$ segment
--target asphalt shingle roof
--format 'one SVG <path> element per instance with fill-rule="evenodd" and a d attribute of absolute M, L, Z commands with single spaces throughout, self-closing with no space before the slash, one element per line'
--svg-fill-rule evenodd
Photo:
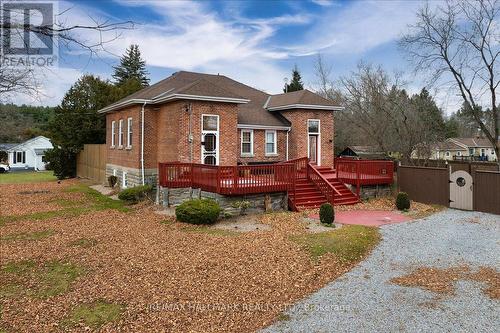
<path fill-rule="evenodd" d="M 173 94 L 178 94 L 198 96 L 211 96 L 216 97 L 248 100 L 247 103 L 238 104 L 238 124 L 253 125 L 276 126 L 290 126 L 290 122 L 280 114 L 275 112 L 270 112 L 264 107 L 271 102 L 275 106 L 294 104 L 321 105 L 330 106 L 335 105 L 330 101 L 325 99 L 307 90 L 276 95 L 271 95 L 236 81 L 223 75 L 218 75 L 181 71 L 175 73 L 169 77 L 126 97 L 121 100 L 110 105 L 105 109 L 116 107 L 120 104 L 133 100 L 155 100 Z"/>

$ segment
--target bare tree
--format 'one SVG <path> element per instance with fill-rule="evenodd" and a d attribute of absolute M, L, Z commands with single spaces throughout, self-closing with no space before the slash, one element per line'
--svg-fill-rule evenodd
<path fill-rule="evenodd" d="M 448 0 L 445 5 L 432 9 L 427 3 L 417 14 L 417 22 L 410 26 L 410 31 L 401 39 L 401 45 L 407 52 L 417 71 L 425 71 L 430 73 L 430 82 L 444 82 L 455 86 L 464 103 L 464 108 L 474 119 L 495 150 L 497 158 L 500 158 L 500 124 L 497 97 L 497 90 L 499 83 L 498 57 L 500 53 L 500 0 L 462 0 L 454 1 Z M 482 111 L 483 107 L 490 108 L 491 121 L 485 122 Z"/>
<path fill-rule="evenodd" d="M 122 30 L 133 29 L 135 24 L 131 21 L 117 22 L 111 22 L 108 20 L 101 21 L 89 16 L 90 24 L 80 25 L 73 25 L 66 22 L 65 15 L 72 9 L 68 9 L 56 15 L 55 23 L 37 26 L 29 24 L 24 24 L 24 20 L 14 20 L 7 22 L 4 20 L 0 20 L 0 27 L 3 31 L 4 35 L 8 32 L 24 42 L 23 33 L 32 33 L 42 37 L 47 37 L 58 42 L 62 49 L 70 50 L 74 48 L 88 52 L 89 59 L 97 55 L 101 52 L 107 52 L 105 46 L 107 44 L 114 41 L 120 37 Z M 37 97 L 40 92 L 40 78 L 44 71 L 50 70 L 49 68 L 26 66 L 6 66 L 0 63 L 0 102 L 6 99 L 10 95 L 19 93 Z M 8 11 L 9 17 L 23 15 L 25 15 L 24 12 L 15 12 L 3 6 L 0 9 L 0 18 L 5 18 Z M 97 34 L 93 40 L 87 40 L 82 37 L 91 33 Z"/>

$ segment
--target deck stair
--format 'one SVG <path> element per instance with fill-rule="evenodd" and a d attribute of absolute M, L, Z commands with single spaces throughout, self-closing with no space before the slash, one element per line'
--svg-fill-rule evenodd
<path fill-rule="evenodd" d="M 300 210 L 319 208 L 323 203 L 327 202 L 326 198 L 311 180 L 303 178 L 296 181 L 296 185 L 295 198 L 293 193 L 290 193 L 290 198 L 296 208 Z M 335 205 L 347 205 L 359 203 L 357 196 L 349 190 L 345 184 L 338 180 L 334 169 L 328 167 L 324 167 L 314 166 L 333 186 L 341 195 L 334 198 Z"/>

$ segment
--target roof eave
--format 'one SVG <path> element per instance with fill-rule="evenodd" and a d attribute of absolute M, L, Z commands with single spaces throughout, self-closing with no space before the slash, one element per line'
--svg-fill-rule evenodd
<path fill-rule="evenodd" d="M 154 104 L 172 100 L 184 99 L 189 100 L 211 101 L 216 102 L 243 104 L 250 102 L 250 100 L 241 98 L 226 97 L 218 96 L 205 96 L 201 95 L 179 94 L 171 94 L 153 101 Z"/>
<path fill-rule="evenodd" d="M 288 104 L 290 105 L 285 105 L 273 107 L 267 107 L 268 112 L 269 111 L 278 111 L 292 109 L 311 109 L 316 110 L 335 111 L 341 111 L 345 109 L 345 107 L 338 106 L 324 105 L 320 105 L 298 104 Z"/>
<path fill-rule="evenodd" d="M 248 103 L 250 100 L 246 99 L 226 97 L 214 96 L 188 95 L 190 94 L 173 94 L 152 100 L 148 99 L 131 99 L 115 105 L 111 105 L 102 109 L 98 110 L 98 113 L 104 113 L 114 111 L 130 105 L 137 104 L 157 104 L 174 100 L 191 100 L 208 101 L 229 103 L 244 104 Z"/>

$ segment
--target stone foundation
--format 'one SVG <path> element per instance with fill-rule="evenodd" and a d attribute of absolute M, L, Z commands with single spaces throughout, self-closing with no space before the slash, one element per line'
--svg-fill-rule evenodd
<path fill-rule="evenodd" d="M 219 203 L 223 211 L 222 215 L 239 215 L 242 211 L 242 206 L 248 206 L 243 210 L 247 213 L 260 213 L 268 211 L 282 211 L 288 209 L 288 198 L 286 193 L 282 192 L 246 195 L 242 196 L 226 196 L 211 192 L 208 192 L 193 188 L 162 188 L 160 192 L 160 204 L 170 207 L 178 205 L 185 201 L 192 199 L 212 199 Z M 266 195 L 268 198 L 268 208 L 266 211 Z"/>
<path fill-rule="evenodd" d="M 117 184 L 120 188 L 124 188 L 123 183 L 123 176 L 126 172 L 127 182 L 127 188 L 142 185 L 142 178 L 140 169 L 131 168 L 110 164 L 106 164 L 106 183 L 108 177 L 114 174 L 117 176 L 118 180 Z M 158 169 L 145 169 L 145 184 L 151 184 L 155 189 L 157 184 L 158 178 Z"/>
<path fill-rule="evenodd" d="M 361 200 L 365 200 L 367 199 L 381 197 L 388 196 L 392 195 L 392 190 L 391 185 L 372 185 L 368 186 L 368 185 L 361 186 L 360 190 L 360 194 Z M 356 188 L 355 186 L 346 184 L 349 189 L 354 193 L 356 193 Z"/>

